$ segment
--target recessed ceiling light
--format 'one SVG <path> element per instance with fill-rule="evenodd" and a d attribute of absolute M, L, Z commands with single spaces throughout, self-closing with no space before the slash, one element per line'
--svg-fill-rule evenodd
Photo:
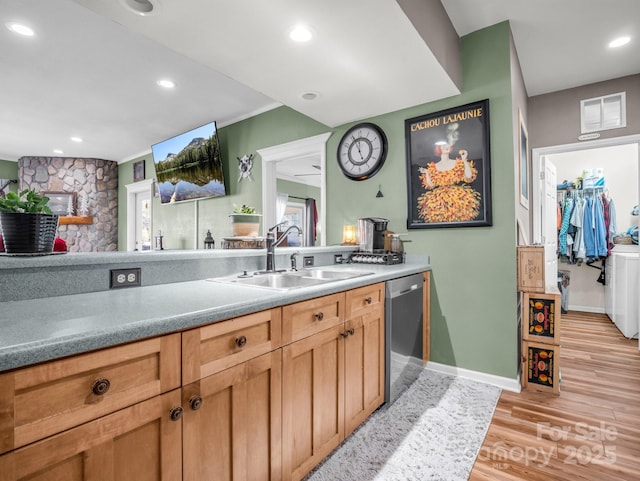
<path fill-rule="evenodd" d="M 143 16 L 147 16 L 154 15 L 158 13 L 160 8 L 160 4 L 159 0 L 121 0 L 121 2 L 125 7 L 128 10 L 135 14 Z"/>
<path fill-rule="evenodd" d="M 443 140 L 435 142 L 436 143 L 434 144 L 438 146 L 447 145 L 447 142 Z"/>
<path fill-rule="evenodd" d="M 289 35 L 291 39 L 297 42 L 301 42 L 301 43 L 310 41 L 313 36 L 312 31 L 307 27 L 303 25 L 299 25 L 294 27 L 290 30 Z"/>
<path fill-rule="evenodd" d="M 75 137 L 71 137 L 71 140 L 78 143 L 83 142 L 83 139 L 79 137 L 73 136 Z"/>
<path fill-rule="evenodd" d="M 310 92 L 305 92 L 301 94 L 301 98 L 305 100 L 310 100 L 308 101 L 315 100 L 317 97 L 318 99 L 319 94 L 316 92 L 308 91 Z"/>
<path fill-rule="evenodd" d="M 623 36 L 615 39 L 608 44 L 609 48 L 617 48 L 625 45 L 630 42 L 631 38 L 627 36 Z"/>
<path fill-rule="evenodd" d="M 10 23 L 6 23 L 7 28 L 11 31 L 18 34 L 25 36 L 34 36 L 35 34 L 34 30 L 29 27 L 26 26 L 18 23 L 12 22 L 8 22 Z"/>
<path fill-rule="evenodd" d="M 175 83 L 173 81 L 166 79 L 161 79 L 156 82 L 157 84 L 158 85 L 162 87 L 167 89 L 171 89 L 175 87 Z"/>
<path fill-rule="evenodd" d="M 63 154 L 64 152 L 62 150 L 58 149 L 54 149 L 53 152 L 57 154 Z"/>

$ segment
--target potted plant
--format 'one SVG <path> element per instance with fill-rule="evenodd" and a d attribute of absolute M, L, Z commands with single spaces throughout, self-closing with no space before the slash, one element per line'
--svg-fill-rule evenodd
<path fill-rule="evenodd" d="M 54 214 L 48 206 L 49 198 L 41 195 L 32 189 L 25 189 L 18 194 L 13 192 L 8 192 L 4 197 L 0 197 L 0 228 L 2 233 L 4 246 L 7 253 L 52 253 L 58 222 L 58 215 Z"/>
<path fill-rule="evenodd" d="M 256 237 L 259 233 L 260 224 L 262 215 L 255 212 L 255 208 L 248 206 L 244 204 L 240 207 L 234 204 L 234 213 L 230 215 L 232 226 L 233 237 Z"/>

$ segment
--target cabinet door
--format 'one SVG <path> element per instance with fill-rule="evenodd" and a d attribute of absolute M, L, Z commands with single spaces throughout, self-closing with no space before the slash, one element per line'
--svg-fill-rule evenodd
<path fill-rule="evenodd" d="M 184 481 L 280 481 L 281 474 L 281 350 L 276 350 L 220 372 L 183 387 L 183 404 L 185 411 L 183 418 L 183 439 Z"/>
<path fill-rule="evenodd" d="M 368 310 L 359 310 L 359 315 L 346 321 L 345 355 L 345 436 L 347 436 L 384 402 L 384 377 L 385 373 L 384 358 L 384 303 L 373 303 Z"/>
<path fill-rule="evenodd" d="M 121 481 L 125 480 L 146 481 L 181 481 L 181 423 L 170 419 L 169 410 L 180 405 L 180 390 L 174 390 L 43 440 L 0 456 L 0 481 Z"/>
<path fill-rule="evenodd" d="M 298 481 L 335 448 L 344 438 L 344 337 L 344 326 L 340 325 L 293 343 L 283 348 L 283 477 L 285 481 Z"/>

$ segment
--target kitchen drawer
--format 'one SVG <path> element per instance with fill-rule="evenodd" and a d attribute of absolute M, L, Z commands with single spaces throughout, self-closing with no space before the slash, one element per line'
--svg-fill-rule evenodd
<path fill-rule="evenodd" d="M 366 312 L 380 308 L 384 306 L 384 283 L 378 283 L 354 289 L 346 292 L 346 315 L 348 319 L 362 315 Z"/>
<path fill-rule="evenodd" d="M 307 337 L 323 330 L 337 326 L 343 323 L 345 319 L 345 293 L 338 293 L 332 295 L 311 299 L 282 307 L 283 337 L 283 344 L 287 344 L 294 341 Z"/>
<path fill-rule="evenodd" d="M 281 344 L 281 311 L 279 307 L 269 310 L 263 311 L 215 323 L 199 328 L 187 331 L 182 334 L 182 381 L 183 385 L 189 384 L 205 377 L 279 348 Z"/>
<path fill-rule="evenodd" d="M 180 334 L 172 334 L 51 362 L 0 374 L 0 452 L 4 452 L 33 442 L 176 388 L 180 386 Z"/>

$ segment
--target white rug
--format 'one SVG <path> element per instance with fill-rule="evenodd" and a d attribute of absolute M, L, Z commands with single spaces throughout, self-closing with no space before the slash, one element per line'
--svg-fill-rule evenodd
<path fill-rule="evenodd" d="M 423 481 L 427 480 L 456 481 L 467 480 L 487 431 L 501 391 L 497 387 L 428 370 L 424 370 L 414 384 L 401 395 L 391 407 L 384 406 L 377 411 L 349 437 L 320 465 L 306 477 L 304 481 Z"/>

